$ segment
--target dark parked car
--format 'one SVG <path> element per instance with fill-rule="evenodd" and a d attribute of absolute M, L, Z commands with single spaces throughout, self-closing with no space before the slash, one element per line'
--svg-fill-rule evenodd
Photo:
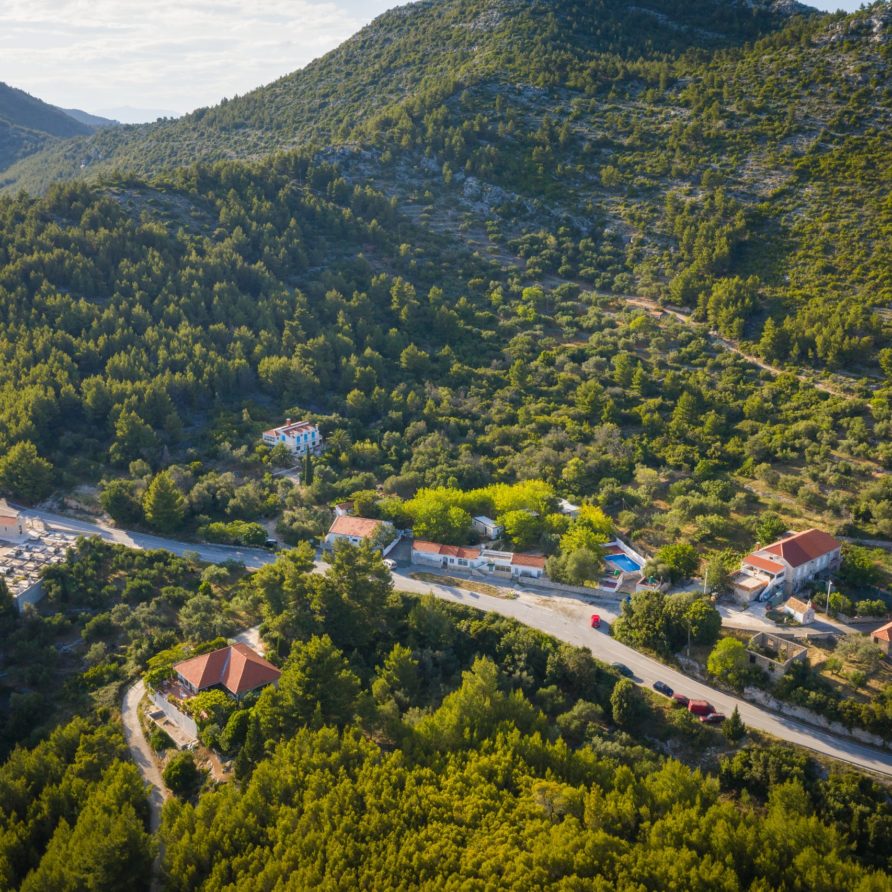
<path fill-rule="evenodd" d="M 677 693 L 673 693 L 672 697 L 676 705 L 687 708 L 689 702 L 689 698 L 683 694 Z"/>
<path fill-rule="evenodd" d="M 271 550 L 278 550 L 279 544 L 277 540 L 271 538 L 267 538 L 264 543 L 264 547 Z"/>
<path fill-rule="evenodd" d="M 668 697 L 673 697 L 673 689 L 664 682 L 658 680 L 653 683 L 653 688 L 660 693 L 661 693 Z"/>
<path fill-rule="evenodd" d="M 702 723 L 715 724 L 721 724 L 726 718 L 725 714 L 713 712 L 706 715 L 702 715 L 698 718 Z"/>
<path fill-rule="evenodd" d="M 626 677 L 633 677 L 634 675 L 633 671 L 629 667 L 624 664 L 615 661 L 612 665 L 613 668 L 622 675 Z"/>

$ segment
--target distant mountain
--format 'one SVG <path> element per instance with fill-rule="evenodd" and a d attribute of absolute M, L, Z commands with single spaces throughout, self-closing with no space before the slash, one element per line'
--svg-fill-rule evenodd
<path fill-rule="evenodd" d="M 79 122 L 91 128 L 96 128 L 110 126 L 116 126 L 120 124 L 118 120 L 88 113 L 78 109 L 62 109 L 65 113 Z"/>
<path fill-rule="evenodd" d="M 87 121 L 90 116 L 78 111 L 69 112 L 49 104 L 5 83 L 0 83 L 0 169 L 54 144 L 58 140 L 90 134 L 98 124 Z M 109 124 L 103 119 L 95 119 Z"/>

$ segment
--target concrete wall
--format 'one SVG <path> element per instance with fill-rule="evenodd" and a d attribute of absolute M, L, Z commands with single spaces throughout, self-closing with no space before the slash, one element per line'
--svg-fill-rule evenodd
<path fill-rule="evenodd" d="M 194 720 L 181 711 L 162 695 L 157 692 L 151 692 L 150 698 L 154 706 L 163 711 L 168 718 L 186 733 L 197 739 L 198 735 L 198 728 Z"/>
<path fill-rule="evenodd" d="M 817 727 L 826 729 L 836 734 L 854 739 L 867 744 L 885 749 L 889 749 L 890 743 L 879 736 L 858 728 L 850 729 L 840 723 L 831 721 L 807 709 L 777 699 L 767 692 L 759 688 L 748 687 L 744 689 L 744 697 L 748 700 L 759 704 L 784 715 L 793 717 Z"/>
<path fill-rule="evenodd" d="M 23 613 L 27 604 L 35 605 L 43 598 L 45 593 L 42 581 L 38 581 L 30 587 L 14 596 L 14 601 L 19 613 Z"/>
<path fill-rule="evenodd" d="M 747 652 L 750 665 L 755 665 L 767 672 L 770 679 L 777 679 L 783 676 L 793 663 L 807 660 L 807 649 L 791 640 L 761 632 L 752 637 L 747 647 Z M 757 648 L 767 648 L 773 646 L 777 653 L 777 660 L 760 652 Z"/>

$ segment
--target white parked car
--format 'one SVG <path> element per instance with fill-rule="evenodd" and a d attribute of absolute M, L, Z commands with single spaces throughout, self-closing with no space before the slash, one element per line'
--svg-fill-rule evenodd
<path fill-rule="evenodd" d="M 396 563 L 393 559 L 385 558 L 383 561 L 385 567 L 392 571 L 396 569 Z"/>

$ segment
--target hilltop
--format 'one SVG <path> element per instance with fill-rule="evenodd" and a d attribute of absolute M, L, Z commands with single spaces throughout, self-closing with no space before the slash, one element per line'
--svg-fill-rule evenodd
<path fill-rule="evenodd" d="M 107 131 L 57 147 L 6 175 L 13 186 L 41 190 L 54 179 L 89 176 L 118 169 L 150 175 L 169 166 L 202 160 L 247 159 L 309 143 L 326 144 L 348 142 L 362 131 L 364 122 L 381 109 L 425 93 L 430 87 L 446 93 L 475 83 L 506 79 L 522 82 L 531 76 L 541 76 L 553 59 L 562 68 L 587 63 L 606 53 L 628 59 L 672 55 L 691 48 L 736 45 L 782 26 L 793 12 L 808 10 L 801 5 L 737 0 L 646 0 L 634 6 L 618 0 L 534 0 L 424 0 L 386 12 L 333 51 L 300 70 L 256 90 L 174 120 Z"/>

